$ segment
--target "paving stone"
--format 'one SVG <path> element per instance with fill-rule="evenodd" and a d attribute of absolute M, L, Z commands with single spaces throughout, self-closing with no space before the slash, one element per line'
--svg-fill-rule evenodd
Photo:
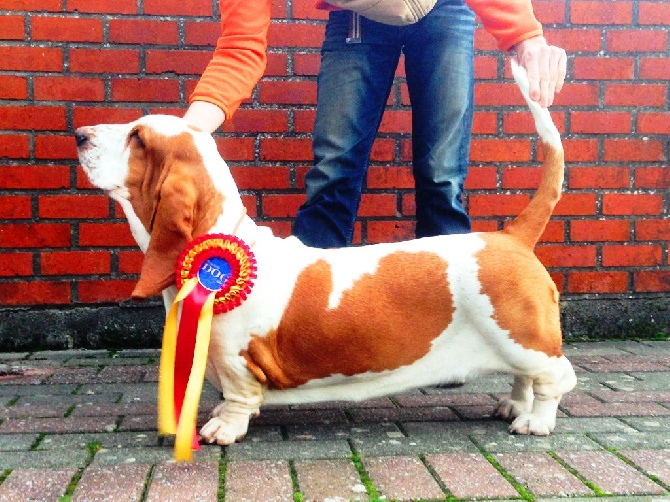
<path fill-rule="evenodd" d="M 320 424 L 347 423 L 348 419 L 342 409 L 299 410 L 278 409 L 266 410 L 261 409 L 261 414 L 257 418 L 252 418 L 251 423 L 255 425 L 285 425 L 308 424 Z"/>
<path fill-rule="evenodd" d="M 114 403 L 118 401 L 121 397 L 121 393 L 117 392 L 109 392 L 98 394 L 77 394 L 33 395 L 20 396 L 15 406 L 43 406 L 66 405 L 69 407 L 74 405 L 89 406 Z"/>
<path fill-rule="evenodd" d="M 431 420 L 436 421 L 455 421 L 459 420 L 458 416 L 450 409 L 446 407 L 428 407 L 426 408 L 385 408 L 363 409 L 350 410 L 349 414 L 354 423 L 381 422 L 406 421 Z"/>
<path fill-rule="evenodd" d="M 227 464 L 225 484 L 225 502 L 284 502 L 293 500 L 293 487 L 288 462 L 284 460 L 277 461 L 263 460 L 262 461 L 240 462 L 232 462 Z"/>
<path fill-rule="evenodd" d="M 670 386 L 670 372 L 649 372 L 639 373 L 631 373 L 631 375 L 642 381 L 629 390 L 646 391 L 667 391 Z"/>
<path fill-rule="evenodd" d="M 404 407 L 437 407 L 460 406 L 490 406 L 494 407 L 497 403 L 497 399 L 487 394 L 475 393 L 449 394 L 440 393 L 442 394 L 418 395 L 402 395 L 395 398 L 398 405 Z"/>
<path fill-rule="evenodd" d="M 48 433 L 92 432 L 111 432 L 116 429 L 116 417 L 108 417 L 104 420 L 99 417 L 67 417 L 65 418 L 41 418 L 19 419 L 6 419 L 0 426 L 0 434 L 13 433 L 31 433 L 35 432 Z"/>
<path fill-rule="evenodd" d="M 554 459 L 545 453 L 535 452 L 514 452 L 494 455 L 495 460 L 511 475 L 521 484 L 526 487 L 534 494 L 540 496 L 569 496 L 593 494 L 591 490 Z"/>
<path fill-rule="evenodd" d="M 486 459 L 483 455 L 476 453 L 449 453 L 427 456 L 426 460 L 448 490 L 457 498 L 497 498 L 518 496 L 518 492 Z"/>
<path fill-rule="evenodd" d="M 619 434 L 593 434 L 592 437 L 601 444 L 609 448 L 622 449 L 641 449 L 648 448 L 661 449 L 670 447 L 670 434 L 664 431 L 662 432 L 639 432 Z"/>
<path fill-rule="evenodd" d="M 77 389 L 77 385 L 32 385 L 28 384 L 24 385 L 13 385 L 0 385 L 0 396 L 10 396 L 14 397 L 19 396 L 31 396 L 31 398 L 36 398 L 36 396 L 72 395 Z"/>
<path fill-rule="evenodd" d="M 256 460 L 303 459 L 324 459 L 349 458 L 352 454 L 349 444 L 346 440 L 326 440 L 322 441 L 290 441 L 259 443 L 251 443 L 243 442 L 234 444 L 227 447 L 227 458 L 233 461 Z"/>
<path fill-rule="evenodd" d="M 389 397 L 380 397 L 361 401 L 329 401 L 313 403 L 309 403 L 298 405 L 291 405 L 290 410 L 312 410 L 335 409 L 367 408 L 396 407 Z"/>
<path fill-rule="evenodd" d="M 579 355 L 629 355 L 645 348 L 641 343 L 632 341 L 599 341 L 597 342 L 564 343 L 563 348 L 563 352 L 569 359 L 572 354 Z"/>
<path fill-rule="evenodd" d="M 127 358 L 135 358 L 152 359 L 157 363 L 160 357 L 160 349 L 125 349 L 117 351 L 113 354 L 112 358 L 117 360 Z"/>
<path fill-rule="evenodd" d="M 601 404 L 602 402 L 591 395 L 583 392 L 576 391 L 572 391 L 568 393 L 563 395 L 560 402 L 560 406 L 579 405 L 597 404 Z"/>
<path fill-rule="evenodd" d="M 90 445 L 96 445 L 111 450 L 128 447 L 156 447 L 159 443 L 159 437 L 156 431 L 146 432 L 127 432 L 76 434 L 50 434 L 45 436 L 36 448 L 42 450 L 70 448 L 88 449 Z"/>
<path fill-rule="evenodd" d="M 38 439 L 39 435 L 35 434 L 2 434 L 0 437 L 0 451 L 7 451 L 28 450 Z"/>
<path fill-rule="evenodd" d="M 585 433 L 587 432 L 594 433 L 623 433 L 634 432 L 635 428 L 625 423 L 621 420 L 617 418 L 604 417 L 592 418 L 587 417 L 583 418 L 571 417 L 562 418 L 558 417 L 556 427 L 553 434 Z"/>
<path fill-rule="evenodd" d="M 623 417 L 621 420 L 635 429 L 639 431 L 655 432 L 658 431 L 670 431 L 670 417 L 656 417 L 652 418 L 644 417 Z"/>
<path fill-rule="evenodd" d="M 70 416 L 95 416 L 142 415 L 155 415 L 157 409 L 156 404 L 140 402 L 138 403 L 120 403 L 116 404 L 100 403 L 85 403 L 77 404 Z"/>
<path fill-rule="evenodd" d="M 105 350 L 73 349 L 69 350 L 39 351 L 34 352 L 30 355 L 29 360 L 58 360 L 63 362 L 73 358 L 107 359 L 109 356 L 109 351 Z"/>
<path fill-rule="evenodd" d="M 0 355 L 0 362 L 14 362 L 18 360 L 22 360 L 26 359 L 31 354 L 28 352 L 2 352 Z"/>
<path fill-rule="evenodd" d="M 75 467 L 83 467 L 87 462 L 89 455 L 87 451 L 74 449 L 63 449 L 59 450 L 39 451 L 16 451 L 9 454 L 0 455 L 0 469 L 32 468 L 57 469 Z"/>
<path fill-rule="evenodd" d="M 484 406 L 454 406 L 451 408 L 461 420 L 474 420 L 495 419 L 495 405 L 486 405 Z"/>
<path fill-rule="evenodd" d="M 579 434 L 553 434 L 546 436 L 520 435 L 499 432 L 484 436 L 472 436 L 473 440 L 477 443 L 485 450 L 492 453 L 501 453 L 521 451 L 540 451 L 544 452 L 558 449 L 581 450 L 593 450 L 600 449 L 599 445 L 585 435 Z"/>
<path fill-rule="evenodd" d="M 670 416 L 670 409 L 653 402 L 644 402 L 640 403 L 628 402 L 623 403 L 613 403 L 581 404 L 563 407 L 569 415 L 577 417 L 618 416 L 650 416 L 654 417 L 663 416 Z"/>
<path fill-rule="evenodd" d="M 146 479 L 152 466 L 147 465 L 118 465 L 116 466 L 91 466 L 85 470 L 72 496 L 72 502 L 135 502 L 140 500 L 145 486 Z"/>
<path fill-rule="evenodd" d="M 157 384 L 152 382 L 140 382 L 136 383 L 96 384 L 97 383 L 83 385 L 76 394 L 86 395 L 107 394 L 111 392 L 121 393 L 120 402 L 128 403 L 129 402 L 151 402 L 156 403 L 157 399 Z"/>
<path fill-rule="evenodd" d="M 289 425 L 285 427 L 287 438 L 289 440 L 304 440 L 308 441 L 346 439 L 352 437 L 377 437 L 381 435 L 389 437 L 404 437 L 404 435 L 395 423 L 368 423 L 355 425 L 345 424 L 334 424 L 320 425 L 316 424 L 298 425 Z"/>
<path fill-rule="evenodd" d="M 586 363 L 579 365 L 583 368 L 591 372 L 611 372 L 615 371 L 628 372 L 649 372 L 654 371 L 659 372 L 664 371 L 668 372 L 668 366 L 659 362 L 634 360 L 621 360 L 617 361 L 611 361 L 595 363 Z"/>
<path fill-rule="evenodd" d="M 508 428 L 509 424 L 503 420 L 497 419 L 478 420 L 455 422 L 447 422 L 442 424 L 449 433 L 466 436 L 487 436 L 496 433 L 510 435 Z M 423 427 L 420 422 L 415 424 L 408 422 L 403 422 L 403 426 L 405 430 L 409 431 L 412 426 L 416 426 Z"/>
<path fill-rule="evenodd" d="M 618 452 L 640 468 L 648 475 L 654 476 L 667 486 L 670 485 L 670 450 L 625 450 Z"/>
<path fill-rule="evenodd" d="M 250 426 L 246 435 L 243 440 L 246 442 L 270 442 L 281 441 L 284 439 L 282 434 L 281 427 L 277 426 Z"/>
<path fill-rule="evenodd" d="M 403 456 L 391 457 L 367 458 L 363 460 L 364 467 L 380 495 L 393 500 L 404 501 L 420 499 L 444 498 L 443 492 L 424 464 L 416 457 Z"/>
<path fill-rule="evenodd" d="M 49 384 L 87 384 L 95 381 L 99 370 L 97 367 L 88 367 L 86 368 L 59 368 L 57 372 L 49 379 Z"/>
<path fill-rule="evenodd" d="M 0 419 L 9 418 L 27 418 L 31 417 L 36 418 L 63 417 L 70 407 L 69 405 L 16 405 L 9 407 L 0 407 Z"/>
<path fill-rule="evenodd" d="M 373 457 L 382 456 L 419 454 L 430 454 L 461 451 L 470 452 L 476 452 L 477 448 L 467 435 L 451 432 L 446 429 L 432 428 L 427 434 L 415 427 L 408 437 L 390 437 L 386 434 L 377 436 L 353 437 L 350 440 L 353 447 L 360 455 Z"/>
<path fill-rule="evenodd" d="M 18 468 L 14 470 L 0 486 L 0 502 L 36 501 L 40 500 L 49 501 L 57 501 L 66 491 L 77 469 L 73 468 L 59 469 L 44 469 Z"/>
<path fill-rule="evenodd" d="M 196 464 L 192 463 L 167 464 L 158 466 L 154 471 L 146 502 L 188 502 L 192 501 L 205 502 L 217 502 L 219 475 L 219 463 L 209 462 Z"/>
<path fill-rule="evenodd" d="M 611 389 L 631 391 L 636 389 L 640 381 L 633 376 L 624 373 L 611 372 L 607 373 L 578 373 L 576 389 L 579 392 L 590 392 L 599 391 L 610 388 Z"/>
<path fill-rule="evenodd" d="M 365 488 L 353 463 L 348 460 L 317 460 L 313 461 L 301 461 L 294 464 L 299 488 L 304 497 L 305 502 L 326 501 L 334 502 L 359 501 L 367 501 L 368 497 Z"/>
<path fill-rule="evenodd" d="M 142 381 L 147 372 L 147 368 L 143 366 L 110 366 L 102 369 L 96 376 L 95 381 L 102 383 L 138 383 Z"/>
<path fill-rule="evenodd" d="M 605 492 L 619 495 L 650 494 L 661 494 L 666 493 L 664 489 L 610 453 L 603 451 L 575 451 L 571 452 L 557 452 L 558 456 L 575 469 L 585 478 L 592 482 Z"/>
<path fill-rule="evenodd" d="M 617 402 L 621 403 L 630 402 L 666 402 L 670 401 L 670 390 L 646 391 L 616 391 L 608 389 L 592 393 L 593 396 L 598 399 L 605 402 Z"/>
<path fill-rule="evenodd" d="M 173 457 L 173 448 L 167 445 L 160 447 L 126 447 L 100 450 L 94 457 L 94 464 L 103 466 L 135 464 L 162 464 L 174 462 Z M 203 445 L 200 451 L 195 451 L 193 455 L 193 463 L 206 463 L 217 462 L 221 456 L 221 447 L 217 446 Z"/>
<path fill-rule="evenodd" d="M 448 388 L 440 387 L 426 387 L 421 390 L 429 395 L 438 394 L 447 394 L 478 393 L 486 394 L 487 393 L 510 393 L 513 380 L 513 376 L 502 374 L 495 374 L 476 377 L 466 382 L 461 386 Z"/>
<path fill-rule="evenodd" d="M 650 340 L 646 341 L 641 341 L 636 344 L 627 345 L 623 348 L 628 352 L 639 355 L 650 355 L 654 356 L 662 354 L 670 354 L 670 345 L 667 341 L 657 341 Z"/>
<path fill-rule="evenodd" d="M 27 385 L 41 385 L 48 381 L 51 376 L 54 372 L 54 368 L 45 368 L 35 367 L 21 363 L 8 364 L 0 363 L 0 387 L 4 386 Z"/>

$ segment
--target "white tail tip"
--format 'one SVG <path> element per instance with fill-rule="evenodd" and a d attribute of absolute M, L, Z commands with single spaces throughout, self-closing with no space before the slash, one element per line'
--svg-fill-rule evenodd
<path fill-rule="evenodd" d="M 511 68 L 513 76 L 527 103 L 534 118 L 537 132 L 543 142 L 547 143 L 558 150 L 562 150 L 562 146 L 560 134 L 554 123 L 548 110 L 542 107 L 536 102 L 532 100 L 529 95 L 529 80 L 525 69 L 518 64 L 514 58 L 511 58 Z"/>

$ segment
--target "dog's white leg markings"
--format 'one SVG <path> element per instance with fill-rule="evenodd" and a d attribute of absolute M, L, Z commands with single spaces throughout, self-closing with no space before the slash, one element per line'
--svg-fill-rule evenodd
<path fill-rule="evenodd" d="M 247 369 L 243 358 L 239 356 L 227 357 L 225 364 L 217 367 L 224 370 L 224 374 L 218 376 L 223 391 L 224 401 L 214 408 L 211 419 L 203 426 L 199 435 L 208 443 L 216 443 L 220 445 L 229 445 L 244 437 L 247 433 L 250 417 L 257 415 L 263 400 L 263 393 L 262 386 Z"/>
<path fill-rule="evenodd" d="M 548 435 L 555 429 L 557 409 L 562 395 L 573 389 L 576 384 L 576 377 L 572 365 L 564 356 L 555 361 L 551 368 L 541 375 L 531 379 L 533 399 L 531 411 L 523 411 L 517 416 L 510 426 L 510 432 L 521 434 Z"/>
<path fill-rule="evenodd" d="M 525 412 L 530 412 L 532 408 L 534 398 L 533 389 L 533 382 L 532 378 L 523 376 L 516 376 L 510 396 L 500 400 L 495 414 L 504 419 L 513 419 Z"/>

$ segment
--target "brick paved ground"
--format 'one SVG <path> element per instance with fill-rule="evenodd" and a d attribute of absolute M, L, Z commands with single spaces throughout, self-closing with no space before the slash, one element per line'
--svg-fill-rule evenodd
<path fill-rule="evenodd" d="M 155 426 L 157 351 L 79 351 L 13 354 L 0 354 L 0 501 L 52 500 L 57 501 L 227 501 L 463 500 L 494 498 L 500 500 L 551 500 L 567 496 L 579 501 L 602 497 L 609 501 L 645 500 L 670 502 L 670 342 L 605 342 L 567 345 L 566 351 L 578 371 L 579 386 L 561 402 L 557 431 L 547 438 L 508 435 L 504 422 L 488 417 L 499 395 L 510 389 L 510 378 L 494 376 L 474 381 L 456 389 L 431 388 L 357 404 L 327 403 L 320 405 L 264 408 L 242 443 L 226 448 L 205 445 L 192 464 L 173 464 L 170 440 L 157 437 Z M 202 419 L 217 401 L 216 391 L 206 386 L 201 403 Z"/>

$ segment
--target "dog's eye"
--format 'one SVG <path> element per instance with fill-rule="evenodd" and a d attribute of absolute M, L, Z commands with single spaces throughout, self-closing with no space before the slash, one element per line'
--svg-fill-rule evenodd
<path fill-rule="evenodd" d="M 139 130 L 136 129 L 131 132 L 129 136 L 128 141 L 129 144 L 133 143 L 137 146 L 141 148 L 145 148 L 145 144 L 141 137 L 139 133 Z"/>

